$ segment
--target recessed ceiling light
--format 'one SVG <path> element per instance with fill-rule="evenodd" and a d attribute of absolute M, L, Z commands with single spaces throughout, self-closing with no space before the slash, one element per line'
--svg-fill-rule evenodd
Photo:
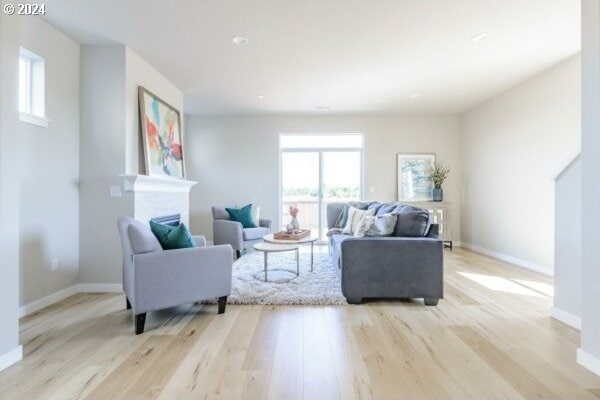
<path fill-rule="evenodd" d="M 233 43 L 239 46 L 242 46 L 248 44 L 249 40 L 245 37 L 241 36 L 235 36 L 231 39 Z"/>
<path fill-rule="evenodd" d="M 420 94 L 418 93 L 412 93 L 407 96 L 411 99 L 418 99 L 420 96 Z"/>
<path fill-rule="evenodd" d="M 472 42 L 477 43 L 482 41 L 488 38 L 489 36 L 490 35 L 486 32 L 482 32 L 473 36 L 471 39 Z"/>
<path fill-rule="evenodd" d="M 315 108 L 315 109 L 320 110 L 327 110 L 331 109 L 331 106 L 323 105 L 317 105 Z"/>
<path fill-rule="evenodd" d="M 261 94 L 262 95 L 258 95 L 258 99 L 262 100 L 266 98 L 266 96 Z"/>

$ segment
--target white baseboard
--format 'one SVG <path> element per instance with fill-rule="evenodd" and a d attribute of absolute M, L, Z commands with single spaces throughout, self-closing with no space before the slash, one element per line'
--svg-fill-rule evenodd
<path fill-rule="evenodd" d="M 561 309 L 556 307 L 552 307 L 550 313 L 551 317 L 564 323 L 578 330 L 581 330 L 581 318 L 572 314 Z"/>
<path fill-rule="evenodd" d="M 18 346 L 12 350 L 0 356 L 0 371 L 1 371 L 18 362 L 22 360 L 22 346 Z"/>
<path fill-rule="evenodd" d="M 552 267 L 540 265 L 508 255 L 487 249 L 487 248 L 482 247 L 463 242 L 462 241 L 461 247 L 475 252 L 480 253 L 499 260 L 524 268 L 545 274 L 545 275 L 554 276 L 554 270 Z"/>
<path fill-rule="evenodd" d="M 38 311 L 44 308 L 78 293 L 119 293 L 123 292 L 122 284 L 96 284 L 89 283 L 85 284 L 77 284 L 45 297 L 24 305 L 19 308 L 19 318 L 23 317 Z"/>
<path fill-rule="evenodd" d="M 600 360 L 585 351 L 580 347 L 577 351 L 577 362 L 584 367 L 596 374 L 600 376 Z"/>
<path fill-rule="evenodd" d="M 74 285 L 47 296 L 22 306 L 19 309 L 19 318 L 20 318 L 38 311 L 48 306 L 71 296 L 79 292 L 78 285 Z"/>
<path fill-rule="evenodd" d="M 83 293 L 118 293 L 123 292 L 123 288 L 122 284 L 103 284 L 85 283 L 81 283 L 77 285 L 78 287 L 78 292 Z"/>

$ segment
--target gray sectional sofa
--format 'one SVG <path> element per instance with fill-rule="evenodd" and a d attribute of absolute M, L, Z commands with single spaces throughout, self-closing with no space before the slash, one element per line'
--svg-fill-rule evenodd
<path fill-rule="evenodd" d="M 339 268 L 342 292 L 350 304 L 361 303 L 364 298 L 424 298 L 425 305 L 437 305 L 439 299 L 443 298 L 443 243 L 438 234 L 438 226 L 430 223 L 428 211 L 414 207 L 397 203 L 386 203 L 370 202 L 359 204 L 360 208 L 376 208 L 376 216 L 391 212 L 399 214 L 393 236 L 377 237 L 355 237 L 331 231 L 329 237 L 330 251 L 334 264 Z M 334 203 L 327 206 L 327 223 L 330 230 L 334 230 L 346 203 Z"/>

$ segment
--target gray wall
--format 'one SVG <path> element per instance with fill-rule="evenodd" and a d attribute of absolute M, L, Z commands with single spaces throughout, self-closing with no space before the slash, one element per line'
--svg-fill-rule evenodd
<path fill-rule="evenodd" d="M 281 115 L 277 116 L 191 116 L 187 118 L 186 141 L 188 179 L 198 181 L 197 185 L 192 188 L 190 204 L 191 226 L 194 231 L 212 237 L 212 220 L 210 206 L 215 205 L 244 204 L 250 202 L 261 206 L 261 215 L 273 218 L 275 228 L 280 226 L 278 206 L 279 198 L 279 133 L 363 133 L 365 138 L 364 149 L 364 182 L 366 199 L 387 201 L 397 199 L 396 153 L 434 152 L 437 156 L 437 160 L 448 164 L 453 172 L 444 187 L 445 199 L 454 203 L 454 239 L 460 238 L 459 181 L 460 162 L 459 147 L 459 122 L 457 116 L 399 116 L 379 115 L 314 116 Z M 370 193 L 369 188 L 374 187 L 374 192 Z"/>
<path fill-rule="evenodd" d="M 116 223 L 119 216 L 133 215 L 133 195 L 125 193 L 120 197 L 110 197 L 110 187 L 122 185 L 121 174 L 133 174 L 144 173 L 142 161 L 139 156 L 141 145 L 141 137 L 139 133 L 137 85 L 143 86 L 175 107 L 183 109 L 183 94 L 132 50 L 123 45 L 113 46 L 83 46 L 81 54 L 81 125 L 80 158 L 80 282 L 86 284 L 120 284 L 122 280 L 120 243 Z"/>
<path fill-rule="evenodd" d="M 46 115 L 50 122 L 47 128 L 20 122 L 20 305 L 26 304 L 78 283 L 79 267 L 79 195 L 78 190 L 79 168 L 79 80 L 80 48 L 79 44 L 37 17 L 20 19 L 20 44 L 45 59 L 45 79 Z M 49 270 L 52 258 L 59 260 L 59 269 L 54 271 Z"/>
<path fill-rule="evenodd" d="M 19 138 L 17 104 L 18 92 L 18 73 L 16 61 L 19 55 L 18 40 L 19 35 L 18 18 L 12 17 L 0 12 L 0 261 L 0 356 L 19 347 L 18 326 L 19 255 L 19 175 L 14 172 L 18 169 L 19 161 Z"/>
<path fill-rule="evenodd" d="M 551 272 L 553 267 L 554 245 L 554 174 L 568 156 L 580 146 L 580 56 L 575 56 L 547 71 L 534 77 L 499 95 L 492 98 L 461 116 L 462 166 L 462 238 L 464 242 L 488 251 L 506 255 Z"/>
<path fill-rule="evenodd" d="M 595 359 L 596 372 L 600 374 L 600 314 L 597 309 L 600 302 L 600 246 L 598 242 L 598 228 L 600 224 L 600 209 L 598 205 L 600 197 L 600 0 L 583 0 L 582 7 L 582 142 L 582 212 L 584 216 L 582 228 L 582 320 L 581 350 Z"/>
<path fill-rule="evenodd" d="M 184 132 L 183 126 L 184 122 L 183 111 L 183 93 L 142 58 L 131 49 L 126 46 L 126 154 L 126 173 L 131 174 L 145 174 L 145 166 L 142 140 L 140 134 L 139 118 L 138 95 L 138 86 L 144 87 L 181 112 L 181 116 L 182 132 Z"/>
<path fill-rule="evenodd" d="M 577 317 L 581 317 L 581 229 L 582 223 L 581 200 L 581 157 L 577 157 L 557 178 L 555 182 L 555 228 L 554 307 Z"/>
<path fill-rule="evenodd" d="M 121 266 L 120 245 L 116 228 L 116 221 L 119 215 L 128 215 L 132 209 L 123 197 L 110 197 L 110 186 L 119 184 L 118 175 L 125 172 L 125 46 L 81 46 L 81 107 L 80 170 L 80 283 L 121 283 Z"/>

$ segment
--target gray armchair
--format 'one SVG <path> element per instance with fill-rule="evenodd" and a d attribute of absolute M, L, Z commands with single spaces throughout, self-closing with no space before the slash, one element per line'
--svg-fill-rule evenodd
<path fill-rule="evenodd" d="M 224 313 L 228 296 L 231 291 L 233 253 L 230 246 L 207 246 L 204 236 L 193 236 L 198 247 L 164 251 L 149 227 L 134 219 L 124 217 L 118 219 L 118 226 L 123 252 L 123 286 L 126 297 L 127 309 L 132 309 L 135 319 L 135 334 L 143 333 L 147 312 L 203 300 L 218 298 L 218 314 Z"/>
<path fill-rule="evenodd" d="M 213 220 L 213 239 L 215 245 L 228 244 L 235 250 L 238 258 L 241 256 L 241 252 L 252 247 L 256 243 L 261 241 L 264 236 L 271 233 L 272 229 L 272 219 L 259 219 L 259 227 L 253 228 L 243 228 L 241 223 L 230 220 L 229 214 L 224 207 L 213 206 L 212 208 Z"/>

